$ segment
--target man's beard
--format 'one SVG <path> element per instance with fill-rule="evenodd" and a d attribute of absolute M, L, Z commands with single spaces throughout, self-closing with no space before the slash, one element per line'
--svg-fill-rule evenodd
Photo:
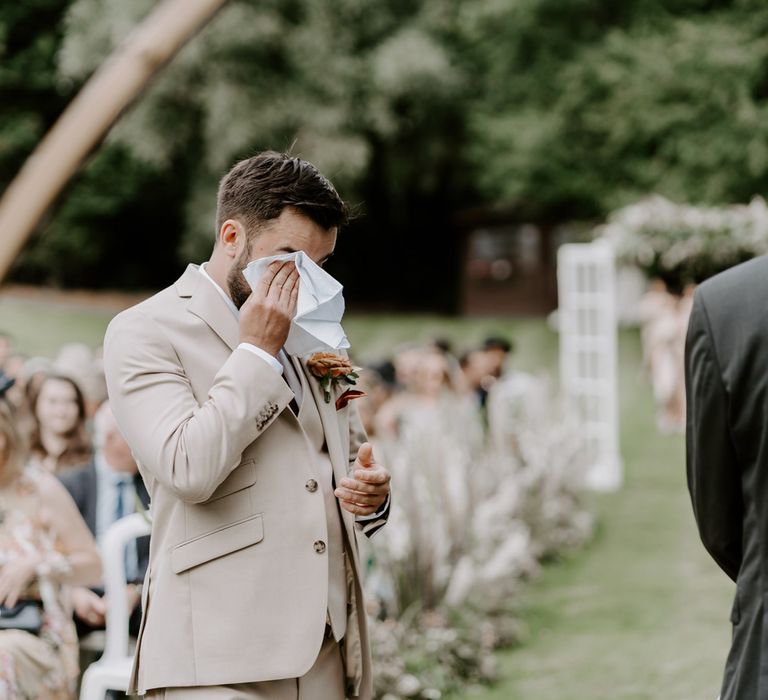
<path fill-rule="evenodd" d="M 231 267 L 227 277 L 227 285 L 230 296 L 236 308 L 240 309 L 251 294 L 251 289 L 244 277 L 242 271 L 248 264 L 250 256 L 250 245 L 241 254 Z"/>

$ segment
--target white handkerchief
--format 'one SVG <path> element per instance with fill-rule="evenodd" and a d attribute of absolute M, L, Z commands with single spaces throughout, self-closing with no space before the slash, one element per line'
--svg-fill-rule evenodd
<path fill-rule="evenodd" d="M 333 351 L 351 346 L 340 324 L 345 308 L 342 285 L 311 260 L 303 251 L 298 251 L 254 260 L 243 270 L 243 274 L 251 288 L 255 288 L 269 264 L 276 260 L 294 260 L 300 276 L 296 315 L 292 321 L 288 337 L 285 344 L 285 351 L 292 355 L 300 356 L 323 351 Z"/>

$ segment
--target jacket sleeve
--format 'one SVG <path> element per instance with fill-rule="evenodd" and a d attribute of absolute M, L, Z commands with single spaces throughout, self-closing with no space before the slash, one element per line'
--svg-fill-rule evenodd
<path fill-rule="evenodd" d="M 239 464 L 243 450 L 263 432 L 289 403 L 293 395 L 282 377 L 262 359 L 245 349 L 235 349 L 215 376 L 206 401 L 200 405 L 176 353 L 158 323 L 134 308 L 116 317 L 108 327 L 104 345 L 104 363 L 110 402 L 119 427 L 139 463 L 160 484 L 186 502 L 197 503 L 207 501 L 218 486 Z"/>
<path fill-rule="evenodd" d="M 687 444 L 687 478 L 695 517 L 703 544 L 712 557 L 731 579 L 736 580 L 742 560 L 742 534 L 743 504 L 741 490 L 741 476 L 730 428 L 728 413 L 730 397 L 725 386 L 712 337 L 708 314 L 701 294 L 697 292 L 689 325 L 686 346 Z"/>
<path fill-rule="evenodd" d="M 349 461 L 349 466 L 351 470 L 356 460 L 359 449 L 362 444 L 368 441 L 367 435 L 354 402 L 350 402 L 349 407 L 350 442 Z M 391 493 L 378 512 L 368 516 L 356 516 L 356 527 L 369 538 L 381 529 L 386 523 L 390 514 L 391 498 Z"/>

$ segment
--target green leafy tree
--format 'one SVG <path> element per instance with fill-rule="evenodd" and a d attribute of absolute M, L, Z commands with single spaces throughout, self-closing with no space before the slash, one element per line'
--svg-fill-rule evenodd
<path fill-rule="evenodd" d="M 155 287 L 167 281 L 169 269 L 176 272 L 180 266 L 175 255 L 181 226 L 181 205 L 186 193 L 186 181 L 179 182 L 132 155 L 128 149 L 111 144 L 98 152 L 40 227 L 14 267 L 13 277 L 18 281 L 85 287 L 119 286 L 134 287 Z M 69 0 L 32 0 L 19 3 L 4 3 L 0 9 L 0 190 L 4 189 L 79 88 L 78 82 L 59 79 L 56 61 L 64 36 L 64 18 L 70 4 Z M 155 253 L 149 259 L 145 252 L 149 244 Z"/>
<path fill-rule="evenodd" d="M 409 293 L 415 306 L 447 305 L 458 271 L 447 268 L 444 284 L 424 285 L 424 268 L 430 255 L 439 266 L 457 266 L 456 244 L 449 232 L 452 209 L 445 204 L 460 199 L 467 187 L 462 156 L 465 133 L 462 97 L 469 81 L 447 50 L 444 40 L 456 15 L 455 3 L 380 3 L 373 0 L 266 2 L 251 0 L 231 4 L 180 55 L 112 134 L 111 142 L 126 145 L 135 156 L 164 169 L 182 153 L 192 150 L 200 156 L 176 175 L 189 183 L 182 257 L 200 260 L 209 254 L 212 240 L 216 182 L 234 161 L 265 148 L 290 150 L 316 163 L 365 214 L 354 226 L 334 268 L 356 298 L 393 299 Z M 65 78 L 83 80 L 152 3 L 124 3 L 117 0 L 76 0 L 70 9 L 60 67 Z M 396 271 L 399 289 L 392 287 L 393 266 Z"/>
<path fill-rule="evenodd" d="M 28 154 L 60 112 L 69 95 L 56 84 L 55 53 L 61 41 L 61 19 L 67 8 L 68 0 L 31 0 L 23 3 L 3 3 L 0 7 L 0 187 L 9 182 Z"/>
<path fill-rule="evenodd" d="M 570 217 L 596 217 L 655 191 L 674 199 L 713 202 L 747 201 L 752 195 L 764 191 L 768 174 L 768 125 L 766 121 L 768 42 L 765 38 L 768 15 L 764 6 L 751 2 L 655 1 L 612 3 L 595 0 L 563 1 L 533 0 L 516 7 L 483 14 L 474 5 L 474 40 L 492 25 L 506 28 L 506 61 L 497 49 L 475 41 L 475 56 L 489 78 L 472 117 L 472 139 L 477 179 L 487 197 L 523 202 L 534 213 Z"/>
<path fill-rule="evenodd" d="M 759 0 L 395 0 L 234 0 L 186 47 L 119 124 L 71 188 L 16 267 L 17 278 L 70 284 L 158 286 L 171 280 L 185 260 L 204 260 L 212 248 L 216 182 L 233 162 L 264 148 L 288 150 L 314 161 L 361 213 L 348 230 L 331 267 L 356 300 L 451 310 L 460 276 L 461 244 L 453 217 L 464 208 L 501 202 L 514 204 L 526 220 L 599 219 L 611 210 L 655 191 L 677 200 L 723 203 L 747 200 L 767 185 L 768 8 Z M 0 9 L 0 182 L 6 182 L 67 100 L 155 4 L 149 0 L 34 0 Z"/>

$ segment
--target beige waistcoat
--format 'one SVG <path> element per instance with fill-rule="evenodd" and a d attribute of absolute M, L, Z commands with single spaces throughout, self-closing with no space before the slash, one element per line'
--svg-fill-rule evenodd
<path fill-rule="evenodd" d="M 344 636 L 347 625 L 347 605 L 348 601 L 347 576 L 345 565 L 346 550 L 341 521 L 341 515 L 334 491 L 333 467 L 327 449 L 320 414 L 303 372 L 297 371 L 302 384 L 302 398 L 298 418 L 316 465 L 317 481 L 324 498 L 328 537 L 326 542 L 328 558 L 328 618 L 333 630 L 334 638 L 339 642 Z"/>

